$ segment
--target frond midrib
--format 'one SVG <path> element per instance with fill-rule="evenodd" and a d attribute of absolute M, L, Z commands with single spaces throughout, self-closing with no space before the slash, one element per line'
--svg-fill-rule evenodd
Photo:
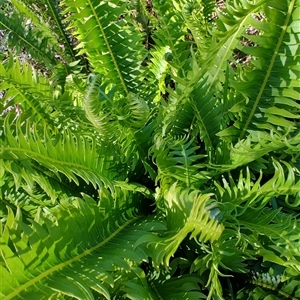
<path fill-rule="evenodd" d="M 253 105 L 250 113 L 239 137 L 239 139 L 243 139 L 243 138 L 256 111 L 260 100 L 268 81 L 271 74 L 272 69 L 274 65 L 276 57 L 277 57 L 279 49 L 283 41 L 284 36 L 287 30 L 288 24 L 292 15 L 292 12 L 295 5 L 296 0 L 292 0 L 290 4 L 289 8 L 286 14 L 286 17 L 284 25 L 282 26 L 281 33 L 280 35 L 271 59 L 265 76 L 263 82 L 260 87 L 258 94 Z"/>
<path fill-rule="evenodd" d="M 16 153 L 20 153 L 24 154 L 30 158 L 28 159 L 36 160 L 39 164 L 43 165 L 42 161 L 44 161 L 48 163 L 50 163 L 54 166 L 58 165 L 67 166 L 72 170 L 72 172 L 77 174 L 77 171 L 73 171 L 73 170 L 80 170 L 82 169 L 91 173 L 92 173 L 96 174 L 95 170 L 90 168 L 83 164 L 71 162 L 68 162 L 64 160 L 60 160 L 53 158 L 49 157 L 48 155 L 44 155 L 40 153 L 30 150 L 21 148 L 7 147 L 2 147 L 4 146 L 0 147 L 2 156 L 5 152 L 12 153 L 10 152 Z M 97 173 L 97 177 L 98 176 L 102 179 L 104 178 L 103 177 Z M 39 159 L 36 158 L 41 158 Z"/>
<path fill-rule="evenodd" d="M 91 4 L 91 0 L 87 0 L 89 5 L 91 9 L 95 19 L 101 31 L 102 37 L 104 38 L 105 44 L 110 55 L 114 65 L 117 72 L 122 85 L 124 90 L 127 96 L 129 93 L 125 82 L 120 69 L 118 65 L 113 52 L 110 45 L 108 38 L 105 33 L 104 29 L 92 3 Z"/>
<path fill-rule="evenodd" d="M 63 30 L 61 20 L 57 18 L 57 15 L 53 6 L 53 1 L 47 0 L 46 1 L 48 6 L 51 12 L 51 15 L 54 20 L 61 35 L 64 39 L 65 41 L 64 45 L 66 45 L 70 54 L 72 55 L 72 58 L 75 62 L 76 58 L 74 52 L 69 40 L 66 35 L 65 31 Z"/>

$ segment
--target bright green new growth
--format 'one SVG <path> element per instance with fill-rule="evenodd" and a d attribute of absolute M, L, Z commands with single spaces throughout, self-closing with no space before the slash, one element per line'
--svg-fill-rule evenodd
<path fill-rule="evenodd" d="M 0 52 L 0 214 L 1 220 L 0 299 L 284 299 L 300 299 L 300 231 L 299 216 L 300 194 L 300 107 L 299 66 L 300 2 L 296 0 L 242 0 L 230 1 L 192 0 L 112 1 L 52 0 L 11 0 L 0 4 L 0 28 L 6 36 L 10 52 Z"/>

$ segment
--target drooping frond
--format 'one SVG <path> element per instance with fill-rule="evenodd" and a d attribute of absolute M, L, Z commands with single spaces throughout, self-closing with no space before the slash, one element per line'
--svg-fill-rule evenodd
<path fill-rule="evenodd" d="M 152 218 L 141 218 L 123 214 L 121 211 L 108 219 L 104 219 L 96 203 L 90 200 L 73 199 L 63 202 L 49 212 L 40 213 L 35 220 L 31 220 L 29 226 L 23 222 L 19 209 L 14 217 L 10 209 L 5 224 L 1 223 L 1 266 L 2 282 L 0 293 L 3 299 L 19 299 L 35 297 L 46 299 L 68 296 L 77 299 L 94 299 L 98 296 L 109 299 L 114 296 L 120 296 L 129 290 L 128 281 L 137 284 L 147 295 L 147 299 L 152 299 L 150 289 L 146 289 L 143 270 L 139 268 L 139 264 L 148 259 L 143 251 L 133 251 L 133 243 L 140 237 L 153 231 L 165 228 Z"/>
<path fill-rule="evenodd" d="M 70 21 L 70 28 L 74 29 L 74 33 L 80 42 L 76 49 L 80 49 L 79 54 L 86 54 L 90 63 L 94 69 L 95 72 L 103 75 L 102 81 L 118 86 L 119 91 L 126 95 L 130 92 L 135 93 L 139 91 L 142 78 L 141 74 L 142 72 L 141 65 L 143 57 L 143 53 L 142 36 L 138 29 L 127 20 L 125 10 L 127 6 L 118 1 L 102 1 L 102 2 L 91 0 L 86 2 L 66 0 L 61 3 L 66 7 L 65 13 L 71 13 L 70 17 L 66 19 Z"/>
<path fill-rule="evenodd" d="M 16 0 L 12 0 L 12 3 L 18 12 L 26 17 L 28 23 L 30 23 L 30 27 L 33 32 L 39 32 L 44 36 L 42 37 L 47 37 L 48 48 L 50 45 L 55 48 L 55 50 L 64 60 L 69 61 L 75 61 L 76 59 L 75 54 L 71 40 L 69 35 L 66 30 L 61 18 L 57 1 L 48 1 L 50 0 L 41 1 L 38 3 L 30 1 L 22 0 L 24 1 Z"/>

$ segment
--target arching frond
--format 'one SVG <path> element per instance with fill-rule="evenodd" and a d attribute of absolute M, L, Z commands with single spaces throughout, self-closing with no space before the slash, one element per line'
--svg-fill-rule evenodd
<path fill-rule="evenodd" d="M 3 11 L 0 11 L 0 29 L 9 31 L 9 40 L 13 46 L 17 47 L 20 53 L 23 47 L 25 47 L 27 52 L 40 61 L 44 63 L 48 67 L 55 65 L 55 57 L 54 48 L 49 45 L 46 37 L 41 32 L 33 31 L 29 28 L 26 32 L 24 29 L 23 24 L 24 20 L 23 17 L 16 12 L 13 12 L 11 16 L 8 17 Z"/>
<path fill-rule="evenodd" d="M 300 170 L 293 170 L 292 166 L 285 162 L 280 163 L 273 159 L 274 176 L 267 180 L 265 179 L 261 170 L 258 180 L 252 180 L 249 169 L 245 172 L 241 171 L 238 182 L 234 182 L 233 178 L 229 174 L 229 183 L 224 177 L 221 183 L 215 182 L 217 189 L 216 195 L 218 200 L 223 203 L 228 203 L 238 205 L 242 205 L 260 208 L 264 207 L 270 202 L 272 198 L 280 196 L 286 196 L 286 203 L 296 207 L 300 202 L 295 199 L 295 204 L 290 203 L 288 199 L 293 199 L 296 195 L 296 199 L 300 193 L 300 181 L 298 178 Z"/>

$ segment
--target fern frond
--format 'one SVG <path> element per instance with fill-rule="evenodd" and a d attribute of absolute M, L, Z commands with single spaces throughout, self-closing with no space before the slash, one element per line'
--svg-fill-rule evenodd
<path fill-rule="evenodd" d="M 300 245 L 298 237 L 299 235 L 299 221 L 295 218 L 293 216 L 282 213 L 278 210 L 271 210 L 263 209 L 259 215 L 256 210 L 248 208 L 238 219 L 238 222 L 243 229 L 258 233 L 257 244 L 257 253 L 262 256 L 264 260 L 276 263 L 296 272 L 300 273 L 300 257 L 298 249 Z"/>
<path fill-rule="evenodd" d="M 97 205 L 92 201 L 84 202 L 78 199 L 71 201 L 64 202 L 49 213 L 42 213 L 27 226 L 23 221 L 19 210 L 15 217 L 10 210 L 6 223 L 2 225 L 1 244 L 1 274 L 4 275 L 0 291 L 3 299 L 15 299 L 28 298 L 34 295 L 40 299 L 56 297 L 63 295 L 80 299 L 94 299 L 93 292 L 107 300 L 124 292 L 126 283 L 131 280 L 142 286 L 143 271 L 137 266 L 143 261 L 148 260 L 144 252 L 133 252 L 133 242 L 141 236 L 157 229 L 161 229 L 161 225 L 151 219 L 122 215 L 122 211 L 116 218 L 103 219 Z M 138 232 L 134 229 L 138 227 Z"/>
<path fill-rule="evenodd" d="M 51 128 L 53 125 L 53 121 L 49 118 L 52 108 L 49 103 L 52 97 L 49 84 L 49 80 L 39 74 L 28 64 L 21 64 L 17 58 L 15 61 L 11 55 L 6 63 L 0 63 L 0 91 L 6 91 L 2 100 L 8 104 L 9 106 L 19 104 L 21 111 L 26 111 L 26 115 L 28 118 L 30 115 L 32 119 L 41 120 L 45 121 Z"/>
<path fill-rule="evenodd" d="M 155 285 L 156 281 L 152 283 L 153 288 L 160 299 L 187 299 L 194 300 L 203 299 L 207 299 L 205 294 L 201 293 L 199 289 L 200 280 L 198 276 L 192 275 L 182 275 L 184 276 L 173 277 L 169 280 L 165 280 L 163 283 L 159 282 Z"/>
<path fill-rule="evenodd" d="M 296 13 L 298 9 L 297 0 L 291 1 L 282 1 L 280 8 L 270 1 L 266 1 L 262 7 L 264 15 L 264 17 L 261 21 L 255 20 L 251 21 L 252 26 L 257 29 L 260 33 L 259 35 L 250 35 L 244 34 L 244 37 L 256 44 L 252 47 L 246 46 L 240 46 L 240 50 L 252 57 L 251 62 L 256 69 L 243 72 L 238 81 L 232 82 L 233 87 L 238 91 L 243 94 L 246 100 L 242 109 L 244 112 L 242 118 L 237 121 L 235 126 L 240 129 L 239 139 L 245 138 L 246 134 L 250 130 L 258 130 L 265 129 L 269 130 L 294 131 L 299 127 L 296 122 L 299 118 L 300 106 L 297 102 L 300 96 L 299 85 L 299 80 L 300 76 L 297 55 L 299 51 L 299 46 L 297 41 L 298 29 L 296 24 L 300 18 Z"/>
<path fill-rule="evenodd" d="M 202 161 L 207 155 L 197 153 L 199 146 L 198 147 L 193 139 L 183 139 L 179 140 L 165 139 L 157 135 L 155 138 L 155 145 L 152 149 L 154 158 L 158 168 L 158 175 L 157 180 L 162 180 L 167 179 L 168 183 L 179 181 L 183 182 L 188 187 L 199 187 L 209 179 L 212 174 L 203 170 L 205 166 Z"/>
<path fill-rule="evenodd" d="M 137 93 L 140 89 L 139 85 L 142 83 L 142 70 L 141 66 L 143 55 L 142 34 L 124 18 L 126 6 L 122 5 L 119 0 L 115 3 L 108 1 L 104 1 L 100 3 L 92 0 L 83 4 L 81 1 L 72 1 L 66 0 L 61 3 L 66 7 L 65 13 L 72 14 L 66 20 L 71 22 L 69 28 L 74 29 L 74 33 L 80 42 L 77 48 L 80 54 L 86 54 L 95 72 L 103 75 L 103 81 L 117 86 L 119 90 L 128 95 L 129 92 Z"/>
<path fill-rule="evenodd" d="M 229 176 L 229 183 L 223 176 L 222 183 L 216 182 L 215 183 L 217 190 L 216 196 L 219 201 L 225 203 L 229 203 L 238 205 L 242 205 L 260 208 L 264 207 L 273 197 L 286 196 L 286 202 L 289 203 L 288 199 L 299 194 L 300 190 L 300 180 L 296 177 L 300 170 L 293 170 L 292 166 L 286 162 L 280 163 L 273 159 L 274 174 L 271 179 L 267 180 L 265 179 L 261 170 L 259 178 L 255 181 L 252 178 L 248 167 L 246 172 L 241 171 L 238 181 L 234 182 L 232 176 Z M 295 201 L 295 204 L 290 203 L 290 205 L 294 205 L 296 206 L 299 201 Z"/>
<path fill-rule="evenodd" d="M 2 167 L 9 172 L 16 175 L 16 183 L 23 179 L 31 186 L 34 179 L 30 175 L 36 167 L 36 162 L 42 169 L 47 168 L 55 178 L 60 179 L 60 174 L 62 174 L 70 180 L 78 184 L 78 176 L 88 183 L 92 183 L 94 187 L 100 187 L 104 184 L 113 190 L 112 180 L 121 177 L 113 172 L 110 165 L 113 160 L 117 159 L 109 145 L 105 145 L 101 150 L 97 146 L 97 142 L 89 137 L 85 137 L 75 134 L 68 130 L 63 131 L 59 135 L 52 134 L 46 127 L 41 135 L 35 127 L 31 128 L 28 122 L 24 133 L 19 125 L 16 129 L 17 137 L 11 130 L 8 118 L 7 117 L 4 130 L 5 134 L 5 139 L 1 144 L 1 161 Z M 14 168 L 18 168 L 17 175 L 14 171 Z"/>
<path fill-rule="evenodd" d="M 203 194 L 197 190 L 183 189 L 175 184 L 168 189 L 163 196 L 162 203 L 158 203 L 158 205 L 164 208 L 164 212 L 166 219 L 167 227 L 170 232 L 167 232 L 163 237 L 153 236 L 146 236 L 139 239 L 135 244 L 138 245 L 146 243 L 150 251 L 154 266 L 157 267 L 162 264 L 168 267 L 170 259 L 174 254 L 182 242 L 188 235 L 190 239 L 194 239 L 201 242 L 212 242 L 218 239 L 221 235 L 224 228 L 216 219 L 210 217 L 210 213 L 206 210 L 205 205 L 212 194 Z"/>
<path fill-rule="evenodd" d="M 17 12 L 13 12 L 9 18 L 3 13 L 5 12 L 0 11 L 0 28 L 9 31 L 9 42 L 12 46 L 17 48 L 19 52 L 25 47 L 27 52 L 34 58 L 43 63 L 48 67 L 55 65 L 55 55 L 54 48 L 48 44 L 48 38 L 44 36 L 42 32 L 32 31 L 30 27 L 26 32 L 23 27 L 24 19 Z"/>
<path fill-rule="evenodd" d="M 186 33 L 184 26 L 184 20 L 182 14 L 178 5 L 175 1 L 166 1 L 163 3 L 160 1 L 156 0 L 152 2 L 154 10 L 158 16 L 159 20 L 158 27 L 154 33 L 155 37 L 156 46 L 154 47 L 158 50 L 163 47 L 168 47 L 170 50 L 168 62 L 171 67 L 171 73 L 175 76 L 179 75 L 183 76 L 186 72 L 185 68 L 187 59 L 190 53 L 189 48 L 190 42 L 184 40 Z"/>

